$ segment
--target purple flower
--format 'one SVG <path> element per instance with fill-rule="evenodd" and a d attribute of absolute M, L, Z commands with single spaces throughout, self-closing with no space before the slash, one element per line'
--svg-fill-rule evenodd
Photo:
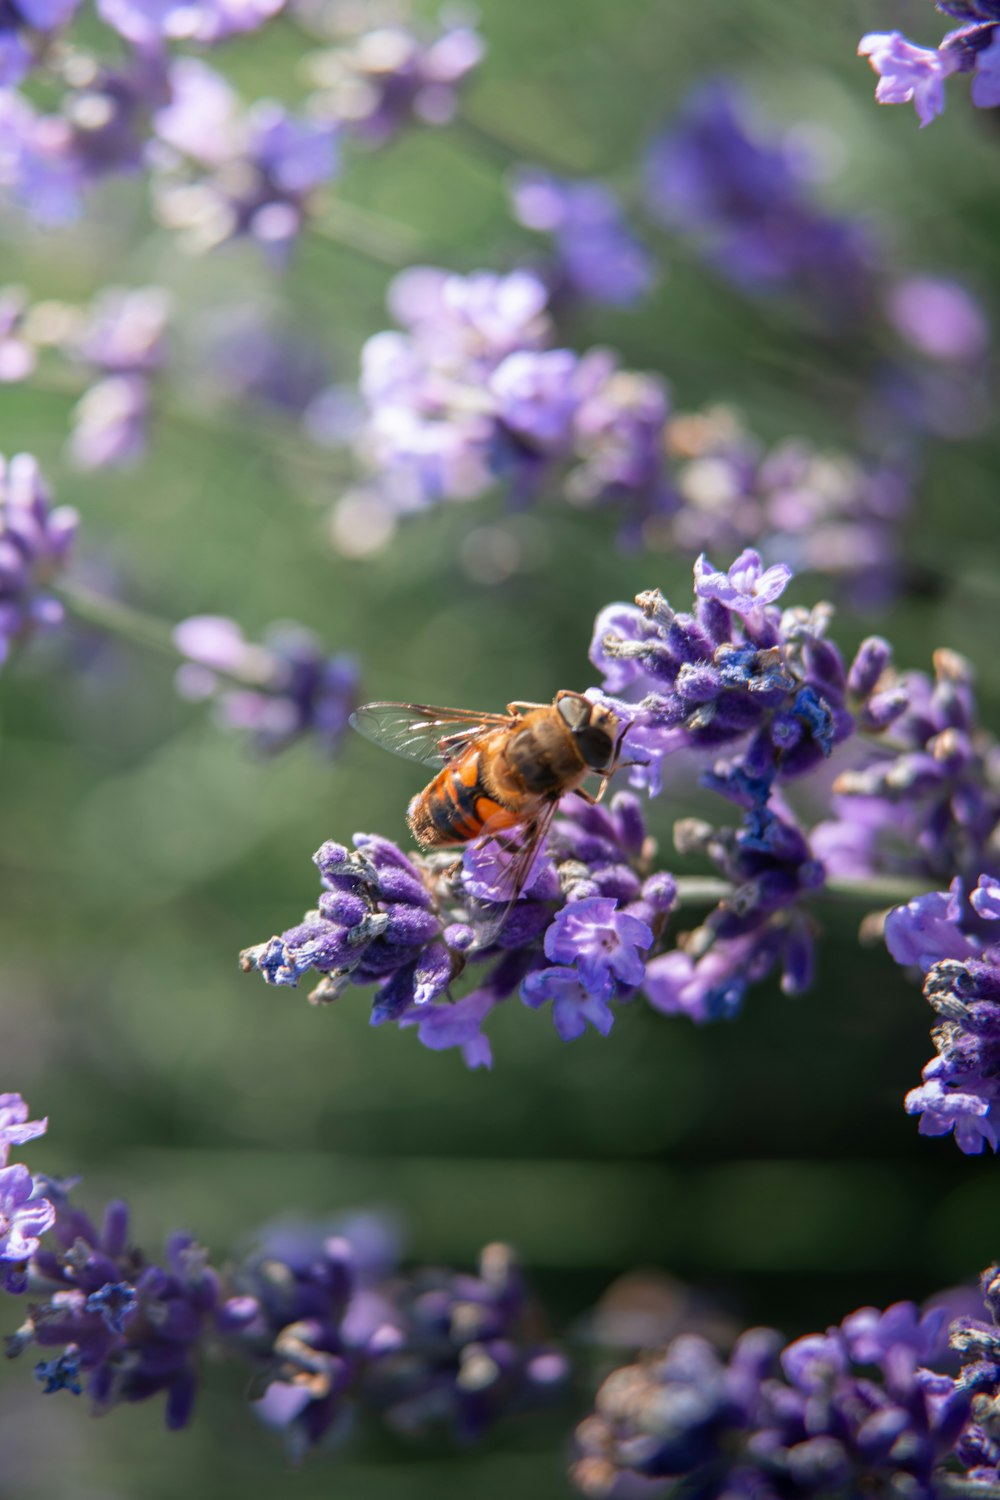
<path fill-rule="evenodd" d="M 453 1004 L 432 1006 L 423 1001 L 424 1009 L 418 1001 L 400 1017 L 400 1025 L 404 1027 L 416 1025 L 419 1042 L 431 1050 L 437 1051 L 459 1046 L 467 1066 L 472 1069 L 492 1066 L 492 1051 L 489 1039 L 482 1034 L 482 1025 L 498 1001 L 488 989 L 473 992 Z"/>
<path fill-rule="evenodd" d="M 789 779 L 812 769 L 853 731 L 854 720 L 847 708 L 847 670 L 836 648 L 824 640 L 830 609 L 778 611 L 770 601 L 782 592 L 790 572 L 779 564 L 765 571 L 757 553 L 746 551 L 727 574 L 716 572 L 701 558 L 695 572 L 696 614 L 677 613 L 656 589 L 637 596 L 637 607 L 613 606 L 614 627 L 592 644 L 591 659 L 606 671 L 609 660 L 622 666 L 605 677 L 605 688 L 627 693 L 634 706 L 619 705 L 630 722 L 626 744 L 646 763 L 632 777 L 652 790 L 660 789 L 663 762 L 677 750 L 743 746 L 737 764 L 758 780 Z"/>
<path fill-rule="evenodd" d="M 0 385 L 20 382 L 32 374 L 36 361 L 36 352 L 30 341 L 25 337 L 22 328 L 27 307 L 27 297 L 21 289 L 13 287 L 0 288 Z"/>
<path fill-rule="evenodd" d="M 792 569 L 783 563 L 765 570 L 758 553 L 749 548 L 739 555 L 726 574 L 714 570 L 703 554 L 695 563 L 695 592 L 700 598 L 717 600 L 729 610 L 745 619 L 754 617 L 762 605 L 771 604 L 783 593 L 792 576 Z"/>
<path fill-rule="evenodd" d="M 63 622 L 64 612 L 61 602 L 45 590 L 68 561 L 77 524 L 77 512 L 67 507 L 52 509 L 49 494 L 33 457 L 19 453 L 7 463 L 0 457 L 0 666 L 13 648 L 36 631 L 51 629 Z"/>
<path fill-rule="evenodd" d="M 384 143 L 412 121 L 432 125 L 447 124 L 455 115 L 460 85 L 476 69 L 485 51 L 483 40 L 472 27 L 459 24 L 426 39 L 401 26 L 386 26 L 365 32 L 353 44 L 317 53 L 309 59 L 311 76 L 320 88 L 319 103 L 364 142 L 375 147 Z"/>
<path fill-rule="evenodd" d="M 990 342 L 990 328 L 982 306 L 962 285 L 948 278 L 925 276 L 910 276 L 896 283 L 890 290 L 887 302 L 888 315 L 895 329 L 920 352 L 936 360 L 960 363 L 974 363 L 987 352 Z"/>
<path fill-rule="evenodd" d="M 448 854 L 405 855 L 386 839 L 355 834 L 355 851 L 328 842 L 315 855 L 324 887 L 317 906 L 299 925 L 245 951 L 240 962 L 272 985 L 293 987 L 312 969 L 322 977 L 309 998 L 316 1004 L 338 1000 L 352 984 L 375 986 L 370 1022 L 416 1028 L 419 1041 L 431 1050 L 460 1049 L 468 1067 L 491 1066 L 491 1049 L 482 1029 L 493 1010 L 520 987 L 522 999 L 535 1010 L 552 997 L 555 1023 L 564 1040 L 579 1034 L 588 1019 L 606 1034 L 611 1022 L 606 999 L 629 1000 L 643 977 L 641 949 L 650 947 L 674 904 L 677 888 L 669 875 L 648 872 L 650 849 L 637 798 L 619 793 L 608 808 L 565 802 L 516 902 L 496 898 L 510 855 L 489 840 L 468 846 L 463 864 Z M 452 993 L 480 966 L 471 989 L 460 995 Z"/>
<path fill-rule="evenodd" d="M 706 1340 L 688 1335 L 609 1376 L 598 1393 L 595 1412 L 577 1430 L 579 1457 L 573 1476 L 585 1494 L 633 1493 L 618 1483 L 630 1479 L 670 1479 L 677 1492 L 719 1500 L 799 1500 L 810 1496 L 909 1493 L 929 1499 L 939 1494 L 937 1476 L 951 1473 L 951 1454 L 970 1422 L 971 1394 L 950 1378 L 925 1367 L 922 1360 L 942 1357 L 941 1312 L 921 1317 L 912 1304 L 898 1304 L 883 1312 L 864 1308 L 824 1334 L 811 1335 L 781 1349 L 781 1337 L 766 1329 L 752 1329 L 740 1338 L 725 1364 Z"/>
<path fill-rule="evenodd" d="M 515 173 L 509 188 L 516 218 L 527 228 L 554 236 L 556 260 L 554 270 L 557 290 L 611 304 L 630 305 L 642 298 L 652 286 L 655 274 L 652 257 L 626 224 L 621 207 L 613 192 L 597 182 L 563 180 L 539 169 L 525 168 Z"/>
<path fill-rule="evenodd" d="M 188 40 L 204 43 L 214 43 L 235 35 L 255 30 L 282 11 L 287 0 L 97 0 L 100 17 L 136 47 L 153 48 L 165 41 Z"/>
<path fill-rule="evenodd" d="M 47 1118 L 32 1121 L 28 1119 L 29 1109 L 22 1097 L 16 1093 L 0 1094 L 0 1168 L 7 1167 L 10 1145 L 21 1145 L 44 1134 L 48 1124 Z"/>
<path fill-rule="evenodd" d="M 604 897 L 591 897 L 570 903 L 562 909 L 546 932 L 544 946 L 546 956 L 555 963 L 574 966 L 581 982 L 589 994 L 606 1000 L 614 993 L 617 981 L 632 988 L 642 982 L 645 966 L 639 950 L 648 950 L 653 944 L 653 933 L 646 923 L 618 909 L 616 900 Z"/>
<path fill-rule="evenodd" d="M 978 945 L 961 931 L 958 924 L 962 914 L 962 882 L 956 877 L 949 892 L 930 892 L 914 899 L 904 906 L 894 908 L 887 916 L 884 930 L 886 945 L 895 961 L 904 966 L 917 966 L 925 974 L 942 959 L 962 960 L 978 953 Z"/>
<path fill-rule="evenodd" d="M 727 279 L 754 293 L 790 292 L 814 306 L 826 321 L 843 328 L 865 309 L 871 297 L 874 255 L 867 231 L 857 222 L 832 217 L 813 201 L 812 171 L 801 150 L 780 137 L 768 136 L 758 127 L 738 90 L 722 79 L 701 85 L 685 102 L 679 119 L 655 139 L 647 155 L 645 179 L 648 199 L 654 214 L 666 224 L 695 237 L 707 260 Z"/>
<path fill-rule="evenodd" d="M 955 66 L 947 55 L 936 49 L 923 48 L 912 43 L 899 32 L 889 33 L 871 33 L 862 38 L 857 48 L 859 56 L 867 56 L 873 69 L 880 75 L 875 97 L 879 103 L 889 104 L 913 102 L 922 128 L 944 110 L 944 80 Z"/>
<path fill-rule="evenodd" d="M 177 688 L 183 697 L 197 701 L 215 697 L 223 724 L 250 734 L 257 749 L 273 754 L 304 735 L 313 735 L 326 753 L 335 754 L 357 701 L 359 676 L 356 661 L 347 655 L 326 656 L 314 634 L 288 621 L 268 628 L 261 646 L 248 642 L 236 622 L 220 616 L 195 616 L 181 622 L 174 630 L 174 644 L 188 662 L 177 673 Z"/>
<path fill-rule="evenodd" d="M 608 1002 L 610 996 L 601 990 L 595 991 L 584 984 L 578 968 L 557 966 L 532 971 L 522 982 L 519 993 L 524 1002 L 535 1010 L 552 1001 L 552 1019 L 560 1038 L 565 1041 L 575 1040 L 584 1034 L 588 1023 L 603 1036 L 608 1035 L 614 1023 L 614 1014 Z"/>
<path fill-rule="evenodd" d="M 66 25 L 72 18 L 81 0 L 6 0 L 0 16 L 0 88 L 11 88 L 22 82 L 33 66 L 37 44 L 31 40 L 30 33 L 40 33 L 43 38 Z"/>
<path fill-rule="evenodd" d="M 977 52 L 975 72 L 971 85 L 971 95 L 973 104 L 980 108 L 994 108 L 1000 105 L 1000 26 L 994 27 L 988 46 Z"/>
<path fill-rule="evenodd" d="M 72 430 L 68 446 L 70 458 L 79 469 L 89 470 L 132 466 L 146 455 L 151 414 L 150 383 L 141 375 L 113 375 L 103 379 L 88 388 L 71 413 Z"/>
<path fill-rule="evenodd" d="M 19 1289 L 23 1266 L 39 1247 L 40 1237 L 51 1229 L 55 1219 L 55 1208 L 47 1198 L 37 1195 L 36 1185 L 27 1168 L 20 1164 L 0 1167 L 0 1269 L 4 1278 L 3 1285 L 9 1290 Z"/>
<path fill-rule="evenodd" d="M 338 164 L 336 127 L 331 123 L 296 117 L 275 102 L 261 99 L 244 112 L 223 77 L 197 59 L 181 58 L 171 66 L 171 100 L 153 119 L 158 137 L 179 156 L 157 185 L 157 210 L 163 223 L 182 232 L 190 249 L 204 252 L 240 235 L 252 238 L 278 265 L 284 265 L 311 208 L 316 191 L 335 176 Z"/>
<path fill-rule="evenodd" d="M 953 1133 L 957 1146 L 968 1155 L 1000 1147 L 1000 944 L 986 945 L 975 929 L 979 924 L 1000 920 L 1000 885 L 994 877 L 984 874 L 967 902 L 962 881 L 956 877 L 949 892 L 931 892 L 889 913 L 885 923 L 886 944 L 898 964 L 919 966 L 925 974 L 924 996 L 940 1018 L 931 1035 L 937 1055 L 923 1068 L 923 1084 L 906 1095 L 906 1113 L 920 1115 L 920 1133 L 933 1136 Z"/>
<path fill-rule="evenodd" d="M 151 374 L 162 366 L 166 356 L 166 329 L 171 307 L 171 296 L 163 287 L 147 286 L 138 288 L 108 287 L 101 292 L 90 307 L 85 322 L 70 348 L 75 357 L 105 375 Z"/>
<path fill-rule="evenodd" d="M 912 500 L 912 480 L 907 466 L 900 461 L 869 463 L 837 451 L 822 452 L 806 441 L 791 438 L 765 451 L 729 409 L 710 409 L 703 413 L 679 414 L 670 421 L 666 434 L 677 501 L 666 535 L 670 542 L 687 552 L 732 552 L 751 542 L 766 559 L 778 557 L 792 564 L 796 572 L 817 571 L 845 581 L 858 604 L 868 608 L 891 597 L 896 584 L 901 523 Z"/>
<path fill-rule="evenodd" d="M 968 890 L 980 875 L 996 869 L 994 830 L 1000 825 L 1000 790 L 996 785 L 994 740 L 979 725 L 971 667 L 959 654 L 943 648 L 934 653 L 934 675 L 914 672 L 896 676 L 886 669 L 870 704 L 898 698 L 891 733 L 893 749 L 867 751 L 858 764 L 842 772 L 834 782 L 836 823 L 823 829 L 821 838 L 851 839 L 855 852 L 854 875 L 898 872 L 923 878 L 930 884 L 948 884 L 958 874 Z"/>
<path fill-rule="evenodd" d="M 501 278 L 484 272 L 463 278 L 429 267 L 416 267 L 397 277 L 389 291 L 390 308 L 408 331 L 379 333 L 363 349 L 361 386 L 369 417 L 358 443 L 362 458 L 374 469 L 389 504 L 398 512 L 411 512 L 446 498 L 466 498 L 482 493 L 498 480 L 516 500 L 530 498 L 559 465 L 566 473 L 566 493 L 577 504 L 609 503 L 640 514 L 634 528 L 647 516 L 670 510 L 674 499 L 664 478 L 663 429 L 667 400 L 661 381 L 622 370 L 609 352 L 595 349 L 584 355 L 550 347 L 552 332 L 547 310 L 549 291 L 540 278 L 522 270 Z"/>

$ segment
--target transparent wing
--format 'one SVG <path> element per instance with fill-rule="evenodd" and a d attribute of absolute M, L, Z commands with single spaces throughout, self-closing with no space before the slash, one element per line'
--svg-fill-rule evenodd
<path fill-rule="evenodd" d="M 512 716 L 420 704 L 376 702 L 359 707 L 350 717 L 351 726 L 368 739 L 396 753 L 428 766 L 440 768 L 458 756 L 465 748 L 491 729 L 510 724 Z"/>
<path fill-rule="evenodd" d="M 477 882 L 481 889 L 473 895 L 470 912 L 471 923 L 476 933 L 476 949 L 483 949 L 493 942 L 505 924 L 513 906 L 537 872 L 538 863 L 559 802 L 553 800 L 519 828 L 504 827 L 492 833 L 488 821 L 478 842 L 482 861 Z M 482 891 L 483 876 L 487 877 L 488 895 Z M 487 872 L 483 867 L 487 860 L 492 867 Z"/>

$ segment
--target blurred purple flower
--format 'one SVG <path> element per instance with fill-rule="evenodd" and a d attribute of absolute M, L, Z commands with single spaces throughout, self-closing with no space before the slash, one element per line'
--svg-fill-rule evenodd
<path fill-rule="evenodd" d="M 990 327 L 981 304 L 959 283 L 943 277 L 910 276 L 894 284 L 887 295 L 887 314 L 896 331 L 921 353 L 936 360 L 960 363 L 974 363 L 986 353 L 990 344 Z"/>
<path fill-rule="evenodd" d="M 71 20 L 81 0 L 4 0 L 3 8 L 0 12 L 0 88 L 11 88 L 21 83 L 30 72 L 35 63 L 39 38 L 48 40 L 48 34 L 56 32 Z"/>
<path fill-rule="evenodd" d="M 27 295 L 19 288 L 7 286 L 0 289 L 0 384 L 17 383 L 27 378 L 36 367 L 36 350 L 24 334 L 23 325 L 27 307 Z"/>
<path fill-rule="evenodd" d="M 321 90 L 316 103 L 367 144 L 382 145 L 412 121 L 432 125 L 446 124 L 456 115 L 459 88 L 480 62 L 485 50 L 482 38 L 470 25 L 455 25 L 427 39 L 402 26 L 387 26 L 367 31 L 349 45 L 318 52 L 309 59 L 309 74 Z"/>
<path fill-rule="evenodd" d="M 128 466 L 138 463 L 146 455 L 150 420 L 152 412 L 149 384 L 143 376 L 117 375 L 106 377 L 87 389 L 71 413 L 72 430 L 69 442 L 69 454 L 76 467 L 87 470 Z"/>
<path fill-rule="evenodd" d="M 60 625 L 65 614 L 61 602 L 46 590 L 49 583 L 57 577 L 69 558 L 78 521 L 77 512 L 69 507 L 52 508 L 49 492 L 40 474 L 36 460 L 28 454 L 18 454 L 7 463 L 0 457 L 0 666 L 8 656 L 13 645 L 21 643 L 37 630 L 47 630 Z"/>
<path fill-rule="evenodd" d="M 811 1496 L 906 1493 L 931 1499 L 945 1492 L 937 1478 L 951 1473 L 951 1453 L 970 1421 L 971 1395 L 952 1379 L 926 1367 L 944 1355 L 943 1309 L 921 1316 L 913 1304 L 897 1304 L 883 1312 L 865 1307 L 825 1333 L 801 1338 L 782 1349 L 780 1336 L 767 1329 L 752 1329 L 740 1336 L 727 1364 L 704 1338 L 679 1336 L 666 1349 L 611 1373 L 598 1392 L 595 1412 L 577 1429 L 578 1457 L 572 1476 L 588 1495 L 632 1494 L 627 1481 L 669 1479 L 677 1492 L 714 1500 L 804 1500 Z"/>
<path fill-rule="evenodd" d="M 274 754 L 302 736 L 312 735 L 327 754 L 336 753 L 358 698 L 359 672 L 355 659 L 347 655 L 326 656 L 316 635 L 288 621 L 269 627 L 260 646 L 247 641 L 236 622 L 220 616 L 194 616 L 175 627 L 174 644 L 188 662 L 177 671 L 177 687 L 182 696 L 194 701 L 215 698 L 223 723 L 250 734 L 257 749 Z"/>
<path fill-rule="evenodd" d="M 166 41 L 188 40 L 203 43 L 215 43 L 236 35 L 256 30 L 283 10 L 287 0 L 98 0 L 98 11 L 102 19 L 128 41 L 137 47 L 154 48 Z"/>
<path fill-rule="evenodd" d="M 650 289 L 656 276 L 651 254 L 630 230 L 616 196 L 599 182 L 563 180 L 537 168 L 521 168 L 516 171 L 508 185 L 516 219 L 527 228 L 553 236 L 556 256 L 554 271 L 556 289 L 600 302 L 629 306 L 641 299 Z"/>
<path fill-rule="evenodd" d="M 745 101 L 732 85 L 719 79 L 700 86 L 687 100 L 677 121 L 655 138 L 646 161 L 646 191 L 653 213 L 668 226 L 696 236 L 708 260 L 726 277 L 747 290 L 764 293 L 785 291 L 803 298 L 839 325 L 864 310 L 872 294 L 874 255 L 866 229 L 854 221 L 837 219 L 815 204 L 801 157 L 780 139 L 767 138 L 752 124 Z"/>
<path fill-rule="evenodd" d="M 223 77 L 198 59 L 180 58 L 170 67 L 171 100 L 154 118 L 155 134 L 178 156 L 172 163 L 168 157 L 156 189 L 156 208 L 163 224 L 182 231 L 189 249 L 205 251 L 241 235 L 250 237 L 278 264 L 284 264 L 310 211 L 315 191 L 334 177 L 338 166 L 336 126 L 328 122 L 296 117 L 272 100 L 258 100 L 245 112 Z"/>

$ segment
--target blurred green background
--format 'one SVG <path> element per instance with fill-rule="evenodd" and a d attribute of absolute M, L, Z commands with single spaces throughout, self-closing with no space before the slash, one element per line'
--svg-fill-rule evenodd
<path fill-rule="evenodd" d="M 560 1327 L 570 1327 L 614 1277 L 631 1266 L 659 1267 L 695 1285 L 741 1321 L 768 1320 L 792 1334 L 832 1322 L 858 1304 L 920 1296 L 973 1275 L 1000 1247 L 994 1161 L 962 1158 L 950 1140 L 920 1140 L 900 1101 L 929 1055 L 929 1009 L 882 952 L 856 946 L 859 908 L 829 912 L 816 989 L 794 1002 L 765 986 L 736 1023 L 699 1031 L 634 1004 L 610 1036 L 562 1045 L 547 1021 L 513 1002 L 494 1017 L 495 1071 L 467 1074 L 457 1055 L 425 1052 L 411 1033 L 369 1029 L 361 990 L 323 1011 L 237 972 L 236 952 L 297 920 L 316 894 L 310 855 L 322 840 L 366 828 L 399 838 L 420 771 L 353 737 L 332 766 L 305 747 L 263 763 L 173 694 L 170 662 L 116 646 L 88 660 L 37 649 L 3 682 L 0 751 L 0 1088 L 22 1090 L 51 1132 L 28 1156 L 36 1170 L 84 1176 L 86 1203 L 123 1193 L 134 1202 L 138 1238 L 155 1253 L 169 1227 L 186 1226 L 219 1257 L 269 1215 L 391 1203 L 407 1226 L 410 1257 L 466 1264 L 491 1237 L 514 1242 Z M 3 391 L 0 451 L 36 451 L 62 500 L 81 508 L 85 549 L 110 561 L 126 598 L 168 619 L 202 611 L 234 615 L 252 637 L 274 618 L 295 617 L 363 658 L 367 696 L 494 706 L 592 682 L 586 652 L 595 610 L 644 586 L 687 598 L 689 562 L 618 554 L 609 516 L 570 513 L 553 501 L 512 517 L 497 500 L 439 508 L 403 530 L 379 557 L 348 561 L 333 554 L 325 530 L 341 461 L 298 463 L 271 423 L 165 414 L 141 470 L 85 477 L 67 470 L 62 451 L 70 399 L 28 386 Z M 862 31 L 899 26 L 923 42 L 941 30 L 925 0 L 795 5 L 782 0 L 545 0 L 480 0 L 488 58 L 468 96 L 468 115 L 519 149 L 628 186 L 647 135 L 706 72 L 735 74 L 773 122 L 817 121 L 842 150 L 843 168 L 822 190 L 829 204 L 873 221 L 899 267 L 962 274 L 997 318 L 999 137 L 955 86 L 944 118 L 921 133 L 910 109 L 877 110 L 872 72 L 853 53 Z M 168 1437 L 152 1404 L 91 1423 L 82 1402 L 39 1397 L 27 1360 L 2 1373 L 0 1495 L 25 1500 L 264 1496 L 429 1497 L 560 1496 L 570 1415 L 528 1422 L 469 1456 L 368 1436 L 293 1473 L 244 1407 L 238 1380 L 213 1375 L 193 1430 Z M 148 221 L 139 184 L 109 191 L 92 223 L 46 234 L 3 222 L 3 276 L 42 296 L 84 300 L 105 283 L 170 285 L 178 300 L 177 367 L 194 360 L 199 321 L 222 303 L 275 306 L 327 346 L 339 377 L 352 380 L 361 340 L 384 325 L 386 270 L 324 240 L 308 240 L 280 285 L 246 246 L 188 261 Z M 640 314 L 578 314 L 573 343 L 612 342 L 630 365 L 666 372 L 682 410 L 719 398 L 741 405 L 760 434 L 846 441 L 848 404 L 829 397 L 831 370 L 849 395 L 867 371 L 853 352 L 726 288 L 690 254 L 674 253 L 658 291 Z M 906 541 L 908 558 L 936 578 L 876 621 L 843 611 L 837 634 L 847 650 L 874 627 L 893 638 L 901 665 L 925 666 L 935 644 L 953 645 L 977 666 L 985 722 L 998 723 L 996 487 L 997 435 L 933 450 Z M 415 227 L 433 260 L 464 268 L 509 265 L 530 243 L 508 218 L 498 162 L 459 130 L 412 131 L 378 154 L 352 153 L 341 185 L 345 198 Z M 300 34 L 282 23 L 218 56 L 247 95 L 296 96 Z M 507 530 L 520 560 L 512 577 L 490 588 L 467 575 L 462 542 L 484 524 Z M 693 809 L 664 797 L 649 813 L 668 865 L 672 819 Z M 806 603 L 823 590 L 804 578 L 789 597 Z"/>

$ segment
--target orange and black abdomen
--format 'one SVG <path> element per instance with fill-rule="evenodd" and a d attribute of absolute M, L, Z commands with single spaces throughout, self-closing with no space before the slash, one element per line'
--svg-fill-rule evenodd
<path fill-rule="evenodd" d="M 424 791 L 414 798 L 410 805 L 408 819 L 415 837 L 426 846 L 444 846 L 465 843 L 479 836 L 488 822 L 492 829 L 512 826 L 523 820 L 518 815 L 495 801 L 483 782 L 479 747 L 473 745 L 441 771 Z"/>

